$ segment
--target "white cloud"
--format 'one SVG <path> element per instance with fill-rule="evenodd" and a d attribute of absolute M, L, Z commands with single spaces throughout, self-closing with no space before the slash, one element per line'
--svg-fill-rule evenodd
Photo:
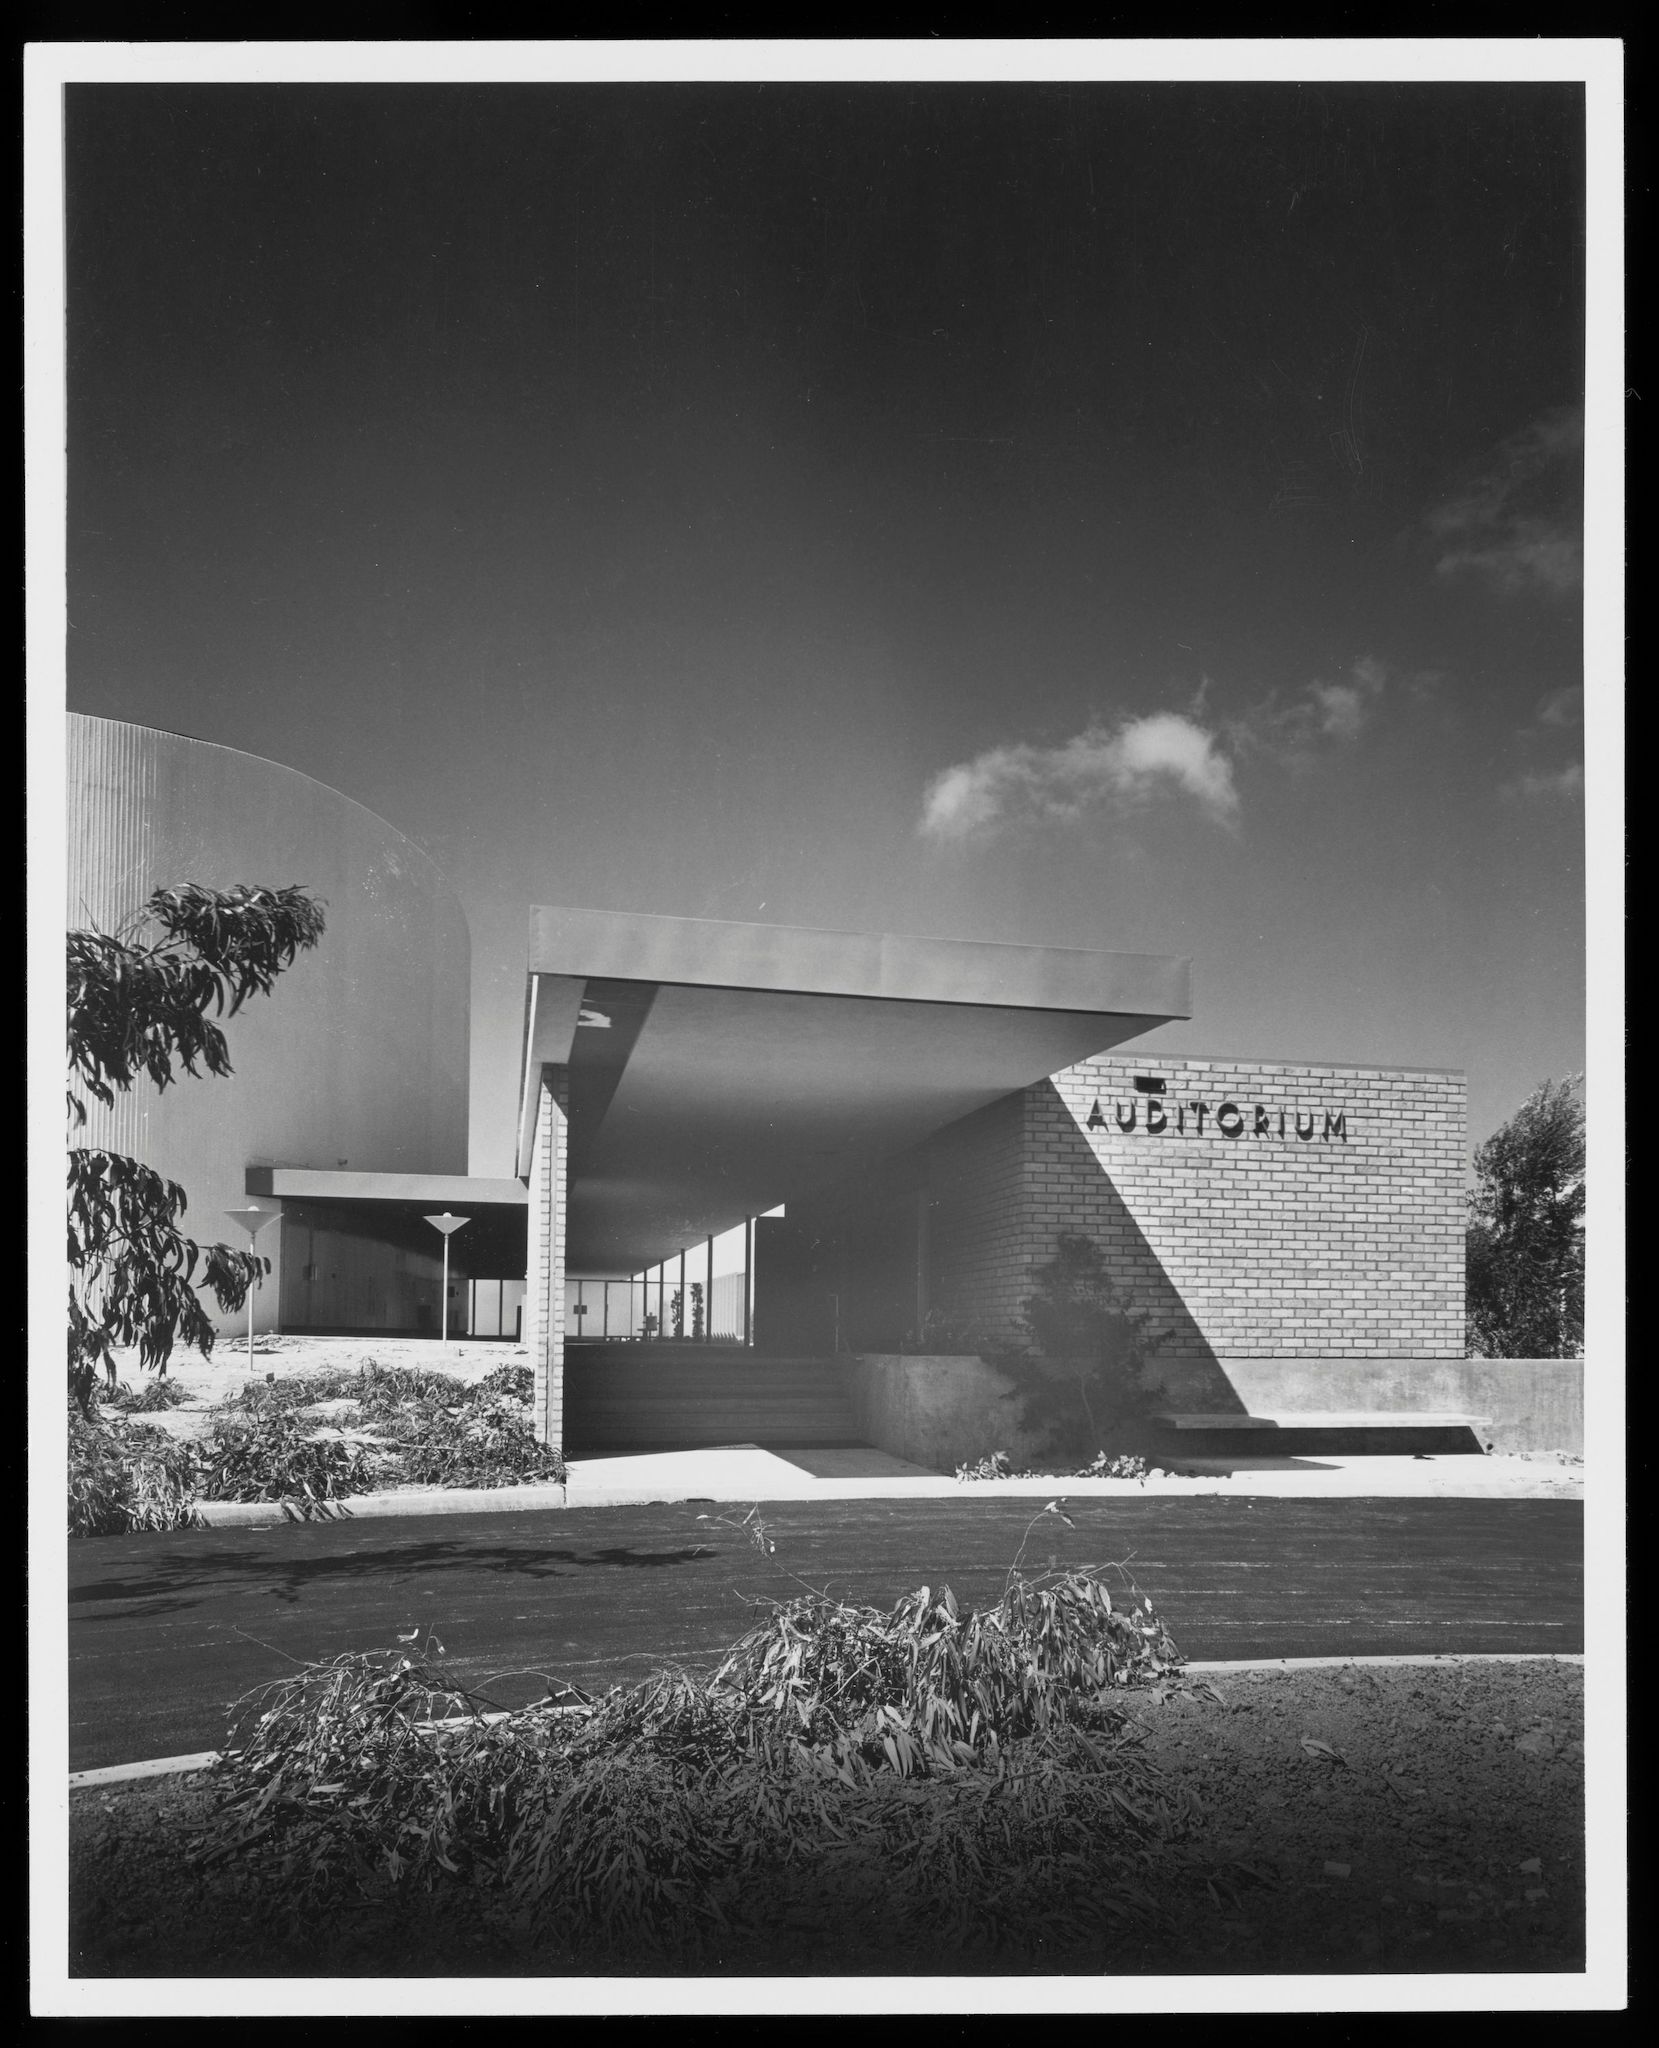
<path fill-rule="evenodd" d="M 1016 817 L 1066 821 L 1104 802 L 1132 808 L 1159 796 L 1185 796 L 1216 822 L 1231 823 L 1238 813 L 1238 798 L 1231 762 L 1218 746 L 1215 733 L 1186 714 L 1160 713 L 1129 719 L 1111 729 L 1095 722 L 1059 746 L 1041 747 L 1023 743 L 990 749 L 971 761 L 948 767 L 935 777 L 925 793 L 919 831 L 934 838 L 959 839 Z"/>
<path fill-rule="evenodd" d="M 1437 562 L 1437 573 L 1445 578 L 1469 572 L 1483 577 L 1505 594 L 1516 594 L 1530 587 L 1540 587 L 1553 593 L 1566 593 L 1579 587 L 1582 581 L 1582 555 L 1579 540 L 1542 520 L 1515 518 L 1509 521 L 1503 539 L 1486 546 L 1465 546 L 1452 549 Z"/>
<path fill-rule="evenodd" d="M 1162 777 L 1185 789 L 1218 816 L 1236 813 L 1238 802 L 1231 763 L 1217 751 L 1213 733 L 1184 716 L 1167 712 L 1142 718 L 1123 726 L 1113 746 L 1114 758 L 1110 772 L 1120 792 L 1142 795 Z"/>
<path fill-rule="evenodd" d="M 1582 722 L 1583 710 L 1583 692 L 1581 686 L 1573 685 L 1555 691 L 1541 701 L 1535 714 L 1540 725 L 1563 727 L 1576 726 Z"/>
<path fill-rule="evenodd" d="M 1503 794 L 1516 797 L 1538 799 L 1577 798 L 1583 795 L 1584 773 L 1582 764 L 1575 762 L 1556 772 L 1528 772 L 1504 787 Z"/>
<path fill-rule="evenodd" d="M 1581 502 L 1582 412 L 1574 407 L 1547 413 L 1502 443 L 1458 493 L 1427 515 L 1428 531 L 1441 548 L 1435 571 L 1444 579 L 1473 574 L 1507 596 L 1531 589 L 1559 595 L 1582 586 Z"/>
<path fill-rule="evenodd" d="M 1518 728 L 1517 739 L 1523 752 L 1558 753 L 1583 721 L 1583 690 L 1576 684 L 1555 689 L 1538 701 L 1532 720 Z M 1583 789 L 1583 764 L 1574 762 L 1558 770 L 1529 769 L 1502 787 L 1500 794 L 1513 798 L 1581 797 Z"/>
<path fill-rule="evenodd" d="M 1228 734 L 1237 750 L 1265 752 L 1290 768 L 1311 768 L 1322 744 L 1353 744 L 1364 730 L 1391 675 L 1385 664 L 1367 655 L 1354 661 L 1345 679 L 1332 682 L 1316 681 L 1287 701 L 1276 692 L 1228 724 Z"/>
<path fill-rule="evenodd" d="M 1316 680 L 1288 698 L 1277 692 L 1235 718 L 1216 720 L 1207 711 L 1213 684 L 1205 677 L 1185 712 L 1163 712 L 1122 720 L 1113 727 L 1095 721 L 1072 738 L 1053 747 L 1014 742 L 939 771 L 925 790 L 919 832 L 938 839 L 961 839 L 1017 819 L 1064 822 L 1103 804 L 1129 809 L 1160 797 L 1190 799 L 1213 821 L 1232 826 L 1241 810 L 1234 764 L 1247 755 L 1260 754 L 1293 771 L 1308 770 L 1334 748 L 1353 746 L 1369 724 L 1381 696 L 1397 682 L 1392 669 L 1373 656 L 1361 656 L 1338 681 Z M 1438 685 L 1439 676 L 1405 679 L 1414 693 Z"/>
<path fill-rule="evenodd" d="M 1329 737 L 1340 740 L 1351 740 L 1357 737 L 1364 724 L 1366 712 L 1366 700 L 1363 691 L 1351 684 L 1315 684 L 1312 688 L 1312 697 L 1319 709 L 1321 729 Z"/>

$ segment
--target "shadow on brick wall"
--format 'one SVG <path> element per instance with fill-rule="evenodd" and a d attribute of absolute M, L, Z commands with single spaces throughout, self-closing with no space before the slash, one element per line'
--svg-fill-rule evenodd
<path fill-rule="evenodd" d="M 1150 1333 L 1166 1333 L 1145 1369 L 1148 1383 L 1161 1383 L 1172 1405 L 1193 1412 L 1246 1413 L 1246 1405 L 1233 1387 L 1196 1319 L 1052 1082 L 1044 1082 L 1042 1110 L 1058 1110 L 1058 1121 L 1045 1113 L 1043 1126 L 1059 1130 L 1057 1142 L 1043 1152 L 1059 1171 L 1063 1205 L 1069 1217 L 1055 1228 L 1089 1237 L 1102 1247 L 1113 1281 L 1132 1306 L 1151 1316 Z M 1040 1253 L 1037 1264 L 1054 1255 L 1052 1246 Z"/>

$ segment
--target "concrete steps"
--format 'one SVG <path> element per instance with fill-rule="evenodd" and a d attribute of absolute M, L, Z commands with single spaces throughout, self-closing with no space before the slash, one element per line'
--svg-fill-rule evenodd
<path fill-rule="evenodd" d="M 1318 1455 L 1483 1454 L 1487 1416 L 1441 1411 L 1333 1411 L 1287 1410 L 1274 1413 L 1160 1413 L 1151 1419 L 1172 1454 L 1273 1456 Z"/>
<path fill-rule="evenodd" d="M 564 1448 L 568 1457 L 707 1447 L 738 1443 L 769 1443 L 796 1446 L 857 1444 L 859 1438 L 841 1371 L 833 1360 L 773 1360 L 741 1347 L 666 1343 L 643 1345 L 566 1346 Z"/>

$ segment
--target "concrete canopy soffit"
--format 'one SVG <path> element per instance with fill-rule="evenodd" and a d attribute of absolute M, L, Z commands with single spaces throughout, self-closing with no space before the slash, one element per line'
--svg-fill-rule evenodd
<path fill-rule="evenodd" d="M 569 1082 L 570 1155 L 569 1268 L 596 1273 L 637 1271 L 705 1236 L 854 1173 L 1001 1097 L 1189 1011 L 1187 962 L 1159 957 L 928 940 L 545 908 L 532 913 L 518 1169 L 525 1173 L 542 1067 L 564 1068 Z"/>

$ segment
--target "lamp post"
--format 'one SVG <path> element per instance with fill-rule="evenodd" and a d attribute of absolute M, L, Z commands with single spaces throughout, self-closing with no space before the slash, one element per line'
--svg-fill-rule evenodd
<path fill-rule="evenodd" d="M 443 1281 L 440 1308 L 441 1344 L 447 1346 L 449 1247 L 451 1235 L 469 1222 L 469 1218 L 445 1212 L 439 1215 L 428 1215 L 423 1219 L 442 1234 L 443 1242 Z"/>
<path fill-rule="evenodd" d="M 251 1249 L 255 1245 L 259 1231 L 274 1218 L 277 1212 L 252 1207 L 223 1212 L 234 1224 L 248 1235 Z M 253 1370 L 254 1296 L 259 1283 L 256 1279 L 248 1288 L 248 1369 L 251 1375 Z"/>

